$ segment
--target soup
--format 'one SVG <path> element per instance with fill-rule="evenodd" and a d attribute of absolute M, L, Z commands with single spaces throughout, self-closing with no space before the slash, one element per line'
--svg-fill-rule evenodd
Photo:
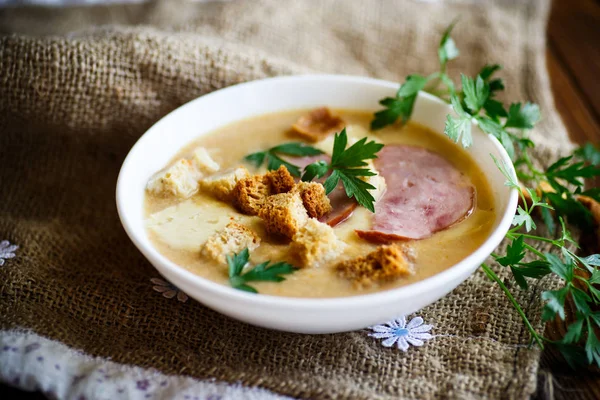
<path fill-rule="evenodd" d="M 264 217 L 241 212 L 239 207 L 200 187 L 182 197 L 147 191 L 145 205 L 147 233 L 156 249 L 169 260 L 197 275 L 224 285 L 230 285 L 228 264 L 222 259 L 209 258 L 202 251 L 203 246 L 232 222 L 247 228 L 257 236 L 261 243 L 250 251 L 250 264 L 255 265 L 267 261 L 275 262 L 284 261 L 300 268 L 284 276 L 285 280 L 278 282 L 259 281 L 248 283 L 260 293 L 279 296 L 327 298 L 358 295 L 392 289 L 419 281 L 449 268 L 476 250 L 487 239 L 495 220 L 494 200 L 489 186 L 480 169 L 468 154 L 449 140 L 418 124 L 388 127 L 374 133 L 368 130 L 373 113 L 353 110 L 335 110 L 347 129 L 349 146 L 365 135 L 384 146 L 379 159 L 374 160 L 374 170 L 381 169 L 381 176 L 395 183 L 377 193 L 374 213 L 361 206 L 354 206 L 349 214 L 332 226 L 333 232 L 344 248 L 336 256 L 314 265 L 300 265 L 293 238 L 272 234 Z M 302 142 L 302 137 L 290 134 L 290 127 L 308 113 L 306 109 L 264 115 L 232 123 L 200 137 L 181 150 L 173 159 L 173 163 L 193 159 L 198 148 L 202 149 L 202 156 L 214 162 L 214 171 L 204 173 L 202 178 L 187 176 L 193 189 L 195 180 L 210 179 L 212 173 L 217 176 L 225 171 L 243 166 L 252 174 L 264 174 L 268 171 L 264 165 L 259 167 L 245 160 L 245 156 L 288 142 Z M 365 261 L 367 255 L 383 248 L 381 243 L 398 243 L 411 273 L 363 285 L 341 272 L 340 264 L 358 259 Z M 416 165 L 399 161 L 390 167 L 378 164 L 396 157 L 404 158 L 407 153 L 422 162 L 415 173 L 421 173 L 433 163 L 427 160 L 437 160 L 437 172 L 428 177 L 431 183 L 413 182 L 404 177 L 402 168 Z M 438 207 L 447 203 L 450 210 L 464 215 L 454 221 L 447 220 L 452 213 L 447 210 L 439 211 L 431 207 L 420 213 L 397 215 L 397 207 L 409 207 L 411 202 L 429 202 L 437 202 Z M 331 153 L 333 135 L 326 135 L 322 141 L 308 144 Z M 449 195 L 442 192 L 451 178 L 457 182 L 451 189 L 463 195 Z M 431 188 L 431 194 L 413 192 L 421 187 Z M 471 202 L 466 213 L 461 207 L 467 201 Z M 390 218 L 378 216 L 377 212 L 390 214 Z M 424 229 L 423 218 L 431 224 Z M 409 226 L 414 216 L 417 226 Z M 318 228 L 326 224 L 312 221 Z M 294 163 L 297 159 L 287 157 L 287 161 Z M 407 187 L 400 190 L 398 182 Z"/>

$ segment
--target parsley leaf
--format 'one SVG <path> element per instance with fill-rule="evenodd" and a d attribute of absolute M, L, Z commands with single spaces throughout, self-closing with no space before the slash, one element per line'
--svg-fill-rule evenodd
<path fill-rule="evenodd" d="M 519 236 L 509 245 L 507 247 L 507 255 L 503 257 L 498 258 L 495 260 L 503 266 L 507 266 L 511 264 L 518 264 L 523 259 L 525 255 L 524 242 L 524 236 Z"/>
<path fill-rule="evenodd" d="M 592 312 L 588 304 L 592 301 L 592 300 L 588 294 L 577 287 L 573 287 L 573 289 L 571 292 L 573 300 L 578 311 L 585 316 L 589 315 Z"/>
<path fill-rule="evenodd" d="M 527 103 L 523 106 L 519 103 L 512 103 L 509 108 L 507 119 L 504 126 L 507 128 L 530 129 L 540 120 L 540 111 L 538 105 L 531 103 Z"/>
<path fill-rule="evenodd" d="M 403 124 L 410 119 L 418 92 L 423 89 L 429 79 L 420 75 L 414 74 L 407 76 L 405 83 L 398 89 L 395 97 L 389 97 L 380 101 L 380 104 L 386 108 L 375 113 L 374 118 L 371 123 L 371 130 L 377 130 L 395 123 L 399 118 Z"/>
<path fill-rule="evenodd" d="M 584 162 L 579 162 L 567 165 L 568 163 L 573 157 L 573 155 L 561 158 L 554 163 L 547 169 L 546 174 L 547 179 L 551 186 L 560 193 L 568 190 L 556 180 L 561 179 L 569 183 L 578 187 L 583 187 L 584 183 L 583 178 L 589 178 L 600 175 L 600 168 L 593 165 L 585 165 Z"/>
<path fill-rule="evenodd" d="M 564 198 L 560 194 L 550 192 L 545 194 L 551 204 L 556 211 L 558 215 L 566 216 L 568 221 L 571 223 L 575 223 L 583 227 L 589 228 L 589 227 L 593 226 L 593 219 L 590 211 L 578 201 L 571 196 Z"/>
<path fill-rule="evenodd" d="M 406 81 L 399 89 L 397 93 L 397 97 L 406 97 L 416 95 L 419 91 L 423 89 L 429 79 L 419 74 L 413 74 L 406 77 Z"/>
<path fill-rule="evenodd" d="M 286 279 L 280 275 L 291 274 L 298 269 L 292 265 L 284 262 L 280 262 L 267 266 L 271 261 L 267 261 L 260 264 L 242 274 L 244 267 L 249 263 L 249 252 L 247 247 L 239 253 L 226 256 L 229 269 L 229 281 L 231 286 L 237 289 L 253 293 L 258 293 L 256 289 L 246 283 L 256 281 L 265 281 L 280 282 Z"/>
<path fill-rule="evenodd" d="M 545 305 L 543 315 L 543 319 L 546 321 L 553 318 L 557 313 L 563 321 L 565 317 L 565 313 L 564 306 L 566 297 L 569 291 L 569 287 L 566 286 L 558 290 L 548 291 L 544 291 L 542 294 L 542 299 L 548 302 Z"/>
<path fill-rule="evenodd" d="M 438 49 L 438 55 L 442 72 L 445 71 L 446 66 L 447 62 L 458 57 L 459 51 L 454 41 L 450 36 L 451 33 L 457 21 L 456 20 L 450 24 L 444 32 L 440 41 Z"/>
<path fill-rule="evenodd" d="M 584 161 L 596 166 L 600 165 L 600 150 L 596 146 L 591 143 L 587 143 L 575 151 L 574 155 L 580 158 Z"/>
<path fill-rule="evenodd" d="M 559 257 L 555 255 L 550 253 L 546 253 L 545 256 L 549 263 L 549 267 L 551 271 L 567 282 L 571 282 L 573 279 L 573 262 L 568 263 L 564 263 Z"/>
<path fill-rule="evenodd" d="M 329 170 L 329 166 L 326 161 L 321 160 L 310 164 L 304 168 L 304 172 L 302 176 L 302 181 L 306 182 L 311 181 L 315 178 L 320 178 L 326 175 Z"/>
<path fill-rule="evenodd" d="M 358 203 L 373 212 L 375 199 L 368 191 L 377 188 L 360 178 L 377 175 L 367 168 L 361 168 L 368 166 L 367 160 L 377 158 L 376 154 L 385 146 L 374 141 L 367 141 L 366 137 L 359 140 L 346 149 L 348 141 L 346 129 L 344 128 L 340 133 L 335 135 L 331 162 L 329 165 L 323 161 L 318 161 L 307 166 L 302 177 L 303 181 L 309 181 L 316 177 L 320 178 L 324 176 L 331 170 L 331 175 L 327 178 L 323 184 L 327 194 L 334 190 L 341 180 L 348 198 L 355 198 Z"/>
<path fill-rule="evenodd" d="M 487 117 L 479 116 L 477 119 L 480 128 L 485 132 L 492 135 L 498 139 L 505 149 L 511 159 L 515 159 L 515 149 L 513 141 L 513 137 L 510 133 L 506 132 L 500 124 L 494 120 Z"/>
<path fill-rule="evenodd" d="M 555 234 L 556 230 L 556 225 L 554 221 L 554 217 L 551 212 L 548 208 L 541 208 L 540 211 L 542 219 L 548 230 L 549 234 L 553 236 Z M 546 197 L 544 193 L 543 198 L 543 200 L 546 201 Z"/>
<path fill-rule="evenodd" d="M 494 73 L 502 68 L 502 66 L 498 64 L 486 64 L 480 71 L 478 75 L 484 80 L 487 81 Z"/>
<path fill-rule="evenodd" d="M 587 335 L 588 335 L 585 346 L 586 355 L 589 363 L 595 362 L 598 365 L 600 365 L 600 342 L 597 337 L 588 319 L 588 324 Z"/>
<path fill-rule="evenodd" d="M 452 140 L 456 143 L 460 140 L 463 147 L 467 148 L 472 145 L 471 123 L 471 116 L 464 111 L 457 96 L 452 94 L 451 99 L 452 105 L 458 117 L 447 116 L 444 133 Z"/>
<path fill-rule="evenodd" d="M 310 156 L 322 154 L 323 152 L 320 150 L 304 143 L 298 142 L 289 142 L 274 147 L 269 150 L 270 152 L 279 153 L 292 156 Z"/>
<path fill-rule="evenodd" d="M 494 79 L 489 82 L 490 96 L 496 95 L 495 94 L 495 92 L 500 91 L 505 89 L 505 87 L 502 79 Z"/>
<path fill-rule="evenodd" d="M 374 203 L 375 199 L 368 191 L 376 188 L 374 186 L 354 176 L 347 174 L 343 173 L 339 173 L 340 178 L 343 184 L 345 189 L 346 195 L 350 198 L 354 197 L 358 203 L 362 205 L 366 208 L 373 212 L 374 212 Z"/>
<path fill-rule="evenodd" d="M 259 168 L 266 160 L 268 170 L 277 170 L 281 165 L 285 166 L 292 175 L 299 177 L 301 173 L 300 168 L 281 158 L 278 154 L 293 156 L 310 156 L 322 154 L 322 151 L 311 146 L 300 142 L 289 142 L 271 148 L 267 150 L 253 153 L 246 156 L 245 160 Z"/>
<path fill-rule="evenodd" d="M 514 216 L 512 224 L 518 227 L 524 225 L 527 232 L 532 231 L 530 230 L 536 229 L 536 225 L 531 216 L 529 212 L 528 212 L 519 205 L 517 209 L 517 214 Z"/>
<path fill-rule="evenodd" d="M 507 113 L 502 103 L 494 99 L 488 98 L 484 104 L 484 109 L 487 115 L 493 120 L 498 121 L 502 117 L 507 117 Z M 491 96 L 491 90 L 490 93 Z"/>
<path fill-rule="evenodd" d="M 579 341 L 581 337 L 584 320 L 575 321 L 569 325 L 566 333 L 562 341 L 562 342 L 567 344 L 577 342 Z"/>
<path fill-rule="evenodd" d="M 377 158 L 376 153 L 380 151 L 384 145 L 373 141 L 368 142 L 366 137 L 362 138 L 346 149 L 347 141 L 347 134 L 344 128 L 341 133 L 335 135 L 331 164 L 334 169 L 363 167 L 368 165 L 365 160 Z"/>
<path fill-rule="evenodd" d="M 589 265 L 593 266 L 600 267 L 600 254 L 594 254 L 584 258 L 583 257 L 583 261 Z M 595 283 L 600 283 L 600 276 L 598 282 L 592 282 Z"/>
<path fill-rule="evenodd" d="M 462 84 L 462 88 L 464 95 L 464 102 L 471 111 L 473 115 L 477 114 L 484 105 L 489 96 L 489 88 L 482 78 L 478 75 L 475 80 L 461 73 Z"/>
<path fill-rule="evenodd" d="M 496 91 L 504 90 L 504 84 L 502 79 L 497 79 L 489 80 L 494 73 L 502 68 L 502 66 L 498 64 L 491 65 L 487 64 L 480 70 L 479 74 L 482 78 L 488 85 L 490 94 L 490 100 L 494 96 Z"/>
<path fill-rule="evenodd" d="M 492 155 L 492 158 L 497 167 L 506 179 L 504 185 L 510 188 L 515 189 L 520 191 L 521 189 L 519 184 L 516 178 L 509 170 L 507 163 L 502 160 L 501 162 Z"/>
<path fill-rule="evenodd" d="M 526 289 L 528 288 L 527 281 L 523 278 L 527 277 L 537 279 L 541 278 L 547 275 L 551 272 L 548 266 L 548 262 L 544 260 L 535 260 L 528 263 L 519 263 L 515 265 L 510 265 L 511 272 L 512 272 L 515 279 L 521 288 Z"/>

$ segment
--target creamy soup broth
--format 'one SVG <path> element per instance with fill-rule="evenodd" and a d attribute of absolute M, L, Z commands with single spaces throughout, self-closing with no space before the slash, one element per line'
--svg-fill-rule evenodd
<path fill-rule="evenodd" d="M 338 276 L 334 270 L 335 263 L 317 268 L 305 268 L 286 276 L 286 280 L 280 283 L 252 282 L 252 286 L 262 294 L 293 297 L 337 297 L 357 295 L 395 288 L 416 282 L 445 270 L 470 254 L 482 244 L 490 233 L 496 217 L 491 190 L 481 171 L 469 155 L 452 142 L 415 123 L 410 123 L 403 127 L 388 127 L 371 135 L 379 142 L 385 144 L 396 143 L 420 146 L 441 154 L 470 179 L 476 190 L 476 202 L 474 210 L 466 219 L 426 239 L 407 241 L 405 245 L 415 256 L 414 275 L 389 283 L 368 288 L 357 288 L 349 281 Z M 269 238 L 265 233 L 260 218 L 240 214 L 231 206 L 200 192 L 189 199 L 162 198 L 147 193 L 145 201 L 148 235 L 159 252 L 178 265 L 198 275 L 228 286 L 227 266 L 201 258 L 199 251 L 206 238 L 232 220 L 236 220 L 251 227 L 262 237 L 261 246 L 250 255 L 252 264 L 268 260 L 277 261 L 283 260 L 293 263 L 293 259 L 288 252 L 289 244 Z M 289 134 L 290 126 L 308 110 L 299 110 L 265 115 L 233 123 L 201 137 L 184 148 L 173 160 L 189 156 L 195 147 L 204 146 L 223 169 L 244 165 L 252 172 L 265 172 L 243 162 L 244 156 L 286 142 L 299 140 Z M 369 229 L 371 213 L 360 206 L 349 219 L 333 228 L 338 237 L 350 245 L 343 255 L 349 258 L 366 254 L 378 246 L 359 239 L 353 229 Z M 355 125 L 368 129 L 373 113 L 350 110 L 335 110 L 350 126 Z"/>

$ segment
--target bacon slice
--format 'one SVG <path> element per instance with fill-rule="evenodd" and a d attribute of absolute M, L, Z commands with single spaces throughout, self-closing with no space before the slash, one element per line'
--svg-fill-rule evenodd
<path fill-rule="evenodd" d="M 376 203 L 372 229 L 367 231 L 357 230 L 356 234 L 363 239 L 379 243 L 410 239 L 423 239 L 460 221 L 468 216 L 474 207 L 475 197 L 475 190 L 469 179 L 439 154 L 420 147 L 405 145 L 386 145 L 378 154 L 375 165 L 381 175 L 386 179 L 387 190 L 384 196 Z"/>
<path fill-rule="evenodd" d="M 323 107 L 313 110 L 308 114 L 300 117 L 292 127 L 292 132 L 311 142 L 316 142 L 321 140 L 332 133 L 341 131 L 344 127 L 345 123 L 339 116 L 333 115 L 327 107 Z"/>
<path fill-rule="evenodd" d="M 319 219 L 320 222 L 324 222 L 333 227 L 344 221 L 350 217 L 355 209 L 357 208 L 358 204 L 355 200 L 350 198 L 346 195 L 345 190 L 341 182 L 328 196 L 333 210 Z M 302 169 L 311 163 L 322 160 L 327 162 L 331 161 L 330 155 L 322 154 L 322 155 L 301 157 L 289 158 L 289 161 Z M 318 181 L 321 183 L 325 182 L 326 176 Z"/>

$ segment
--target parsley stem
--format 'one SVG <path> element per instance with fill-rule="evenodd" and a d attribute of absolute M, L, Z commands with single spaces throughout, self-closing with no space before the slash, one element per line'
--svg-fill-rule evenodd
<path fill-rule="evenodd" d="M 526 248 L 535 254 L 542 258 L 545 258 L 545 255 L 541 252 L 532 246 L 526 243 L 524 243 L 524 247 Z M 505 236 L 511 239 L 515 239 L 515 235 L 512 233 L 510 232 Z"/>
<path fill-rule="evenodd" d="M 537 332 L 533 327 L 522 309 L 519 304 L 508 289 L 500 279 L 488 265 L 482 263 L 481 267 L 489 278 L 500 286 L 519 314 L 530 332 L 530 333 L 537 343 L 541 350 L 543 350 L 544 346 L 542 342 L 542 339 Z"/>
<path fill-rule="evenodd" d="M 545 257 L 545 255 L 541 252 L 532 246 L 526 243 L 524 243 L 524 247 L 526 248 L 540 257 Z"/>
<path fill-rule="evenodd" d="M 513 233 L 512 231 L 507 234 L 513 239 L 517 236 L 522 236 L 522 237 L 536 240 L 551 243 L 556 245 L 555 241 L 552 239 L 542 237 L 528 234 L 520 233 Z"/>
<path fill-rule="evenodd" d="M 522 158 L 531 172 L 532 174 L 532 178 L 534 181 L 537 176 L 543 176 L 543 173 L 535 168 L 530 158 L 528 153 L 524 152 L 522 154 Z"/>

